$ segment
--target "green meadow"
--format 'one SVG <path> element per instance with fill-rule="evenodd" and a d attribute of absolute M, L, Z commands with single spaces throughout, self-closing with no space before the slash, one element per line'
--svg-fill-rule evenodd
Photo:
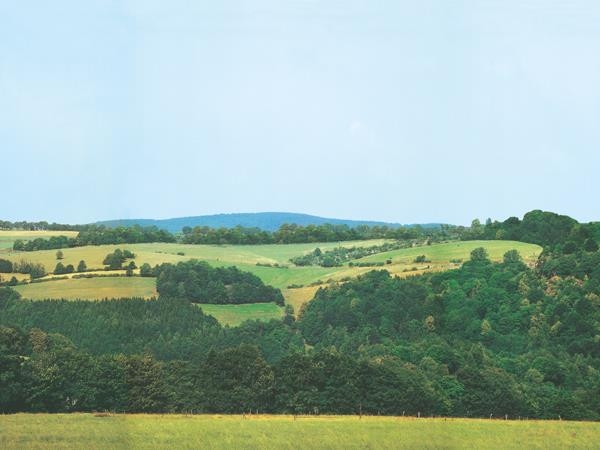
<path fill-rule="evenodd" d="M 108 298 L 135 297 L 149 298 L 156 296 L 155 283 L 155 278 L 125 277 L 119 277 L 104 277 L 54 280 L 15 286 L 14 288 L 25 298 L 36 300 L 61 298 L 70 300 L 81 299 L 96 300 Z"/>
<path fill-rule="evenodd" d="M 559 421 L 530 421 L 424 418 L 337 416 L 305 417 L 282 416 L 174 415 L 38 414 L 0 415 L 0 448 L 7 449 L 123 449 L 302 449 L 546 449 L 553 448 L 588 449 L 597 448 L 600 441 L 600 423 Z"/>

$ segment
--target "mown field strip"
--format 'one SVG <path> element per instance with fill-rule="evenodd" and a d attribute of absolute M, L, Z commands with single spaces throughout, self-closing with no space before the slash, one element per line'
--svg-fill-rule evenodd
<path fill-rule="evenodd" d="M 73 300 L 77 299 L 96 300 L 107 298 L 136 297 L 148 298 L 157 296 L 155 288 L 156 278 L 128 277 L 97 277 L 95 278 L 83 278 L 77 279 L 55 280 L 16 286 L 14 288 L 25 298 L 36 300 L 51 299 L 64 299 Z"/>
<path fill-rule="evenodd" d="M 504 254 L 509 250 L 514 249 L 518 251 L 523 259 L 527 262 L 535 261 L 543 248 L 537 245 L 514 241 L 458 241 L 396 250 L 376 254 L 357 260 L 363 262 L 384 262 L 390 258 L 393 264 L 398 263 L 413 264 L 414 259 L 420 255 L 425 255 L 427 259 L 434 263 L 448 263 L 453 260 L 468 260 L 472 250 L 478 247 L 484 247 L 488 252 L 489 256 L 492 261 L 501 261 Z"/>
<path fill-rule="evenodd" d="M 283 314 L 283 308 L 273 303 L 250 303 L 252 304 L 230 305 L 198 304 L 204 313 L 213 316 L 223 325 L 237 326 L 246 320 L 256 320 L 267 321 L 273 319 L 280 319 Z"/>

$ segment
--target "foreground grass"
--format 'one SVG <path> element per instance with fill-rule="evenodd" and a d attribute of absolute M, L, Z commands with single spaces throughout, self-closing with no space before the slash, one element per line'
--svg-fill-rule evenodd
<path fill-rule="evenodd" d="M 153 448 L 176 449 L 194 448 L 223 449 L 286 449 L 299 448 L 322 449 L 392 449 L 405 448 L 416 449 L 487 448 L 498 449 L 597 448 L 600 437 L 600 423 L 556 421 L 502 421 L 455 419 L 425 419 L 382 417 L 333 416 L 311 417 L 271 416 L 237 416 L 129 415 L 117 415 L 98 417 L 91 414 L 17 414 L 0 417 L 0 448 L 8 449 L 23 448 L 43 449 L 56 448 L 116 449 L 123 448 Z"/>
<path fill-rule="evenodd" d="M 36 300 L 62 298 L 71 300 L 80 299 L 96 300 L 107 298 L 136 297 L 150 298 L 157 295 L 155 287 L 156 282 L 155 278 L 131 277 L 97 277 L 95 278 L 88 278 L 55 280 L 16 286 L 14 287 L 24 298 Z"/>
<path fill-rule="evenodd" d="M 199 304 L 205 314 L 213 316 L 223 325 L 237 326 L 246 320 L 253 320 L 268 321 L 272 319 L 280 319 L 283 314 L 283 308 L 273 303 L 255 303 L 251 304 L 231 305 Z"/>

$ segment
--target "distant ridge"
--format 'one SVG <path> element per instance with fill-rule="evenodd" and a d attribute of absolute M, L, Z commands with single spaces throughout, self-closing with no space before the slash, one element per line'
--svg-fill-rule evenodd
<path fill-rule="evenodd" d="M 320 217 L 306 214 L 281 212 L 263 212 L 259 213 L 238 213 L 209 215 L 164 219 L 120 219 L 96 222 L 96 224 L 110 227 L 139 225 L 144 226 L 155 226 L 173 233 L 181 231 L 185 227 L 207 226 L 213 228 L 242 226 L 251 228 L 255 227 L 267 231 L 276 231 L 284 224 L 295 224 L 303 226 L 309 225 L 336 224 L 341 224 L 353 227 L 364 225 L 371 226 L 386 226 L 395 228 L 402 226 L 411 227 L 417 224 L 406 225 L 376 221 L 360 220 L 350 220 Z M 441 225 L 440 224 L 420 224 L 426 228 L 435 228 Z"/>

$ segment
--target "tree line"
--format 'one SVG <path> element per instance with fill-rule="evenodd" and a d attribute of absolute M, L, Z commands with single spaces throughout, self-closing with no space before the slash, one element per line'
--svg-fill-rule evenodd
<path fill-rule="evenodd" d="M 385 226 L 360 226 L 351 228 L 346 225 L 317 225 L 300 226 L 293 224 L 284 224 L 275 233 L 255 228 L 248 228 L 239 226 L 232 228 L 184 227 L 181 234 L 173 234 L 165 230 L 160 230 L 156 226 L 142 227 L 138 225 L 127 227 L 122 226 L 111 228 L 101 225 L 83 225 L 76 237 L 58 236 L 28 240 L 17 239 L 13 244 L 13 251 L 33 251 L 77 247 L 89 245 L 126 244 L 158 242 L 193 244 L 227 245 L 278 244 L 326 242 L 335 242 L 355 240 L 378 239 L 412 240 L 417 239 L 428 239 L 432 242 L 456 237 L 450 226 L 424 228 L 419 226 L 394 228 Z"/>
<path fill-rule="evenodd" d="M 415 414 L 434 408 L 435 398 L 426 380 L 414 369 L 392 360 L 381 362 L 357 362 L 332 350 L 307 355 L 300 353 L 290 354 L 270 365 L 256 346 L 245 344 L 220 350 L 211 350 L 204 356 L 194 361 L 178 360 L 162 361 L 148 353 L 129 355 L 121 354 L 95 356 L 79 349 L 63 336 L 33 329 L 26 333 L 17 328 L 0 327 L 0 359 L 4 388 L 0 393 L 0 412 L 7 413 L 20 411 L 39 412 L 107 411 L 155 413 L 160 412 L 229 413 L 279 412 L 313 414 L 323 412 L 382 414 Z"/>
<path fill-rule="evenodd" d="M 77 225 L 67 224 L 49 223 L 46 221 L 31 222 L 25 221 L 17 221 L 13 222 L 4 220 L 0 220 L 0 230 L 16 230 L 39 231 L 41 230 L 46 231 L 78 231 L 88 226 L 86 225 Z"/>
<path fill-rule="evenodd" d="M 521 241 L 541 245 L 548 251 L 564 253 L 573 253 L 579 250 L 594 251 L 598 248 L 598 243 L 600 239 L 600 222 L 580 223 L 568 216 L 539 210 L 534 210 L 525 214 L 522 220 L 516 217 L 510 217 L 503 222 L 488 220 L 483 226 L 478 219 L 473 220 L 470 228 L 459 229 L 461 240 L 492 239 Z"/>
<path fill-rule="evenodd" d="M 125 244 L 160 242 L 176 242 L 176 237 L 168 231 L 161 230 L 154 226 L 144 227 L 138 226 L 109 228 L 103 225 L 87 225 L 81 229 L 76 237 L 58 236 L 47 238 L 38 238 L 31 240 L 25 240 L 17 239 L 13 244 L 13 250 L 18 251 L 31 251 L 46 250 L 77 247 L 92 245 Z"/>
<path fill-rule="evenodd" d="M 522 220 L 516 217 L 511 217 L 502 222 L 489 219 L 483 224 L 476 218 L 469 227 L 442 224 L 432 227 L 411 226 L 407 227 L 371 226 L 364 225 L 353 227 L 329 224 L 300 226 L 295 224 L 284 224 L 277 231 L 271 232 L 255 228 L 237 226 L 232 228 L 184 227 L 179 235 L 152 226 L 144 227 L 137 225 L 126 227 L 122 226 L 111 228 L 104 225 L 57 225 L 53 228 L 46 222 L 39 222 L 39 229 L 66 229 L 80 231 L 75 238 L 60 236 L 15 241 L 13 249 L 19 251 L 29 251 L 55 249 L 92 245 L 143 243 L 154 242 L 179 242 L 187 244 L 232 245 L 307 243 L 378 239 L 391 239 L 400 241 L 425 240 L 430 243 L 448 240 L 469 240 L 486 239 L 513 240 L 537 244 L 555 250 L 573 252 L 579 249 L 592 249 L 600 240 L 600 223 L 581 224 L 570 217 L 540 210 L 534 210 L 525 214 Z M 25 222 L 1 222 L 6 224 L 8 230 L 20 223 L 20 228 L 29 229 L 32 225 Z"/>
<path fill-rule="evenodd" d="M 370 226 L 364 225 L 352 227 L 342 224 L 307 225 L 303 226 L 295 224 L 283 224 L 277 231 L 271 232 L 265 231 L 258 228 L 250 228 L 238 226 L 233 228 L 211 228 L 204 226 L 200 226 L 192 228 L 188 227 L 183 228 L 181 242 L 188 244 L 211 244 L 215 245 L 224 244 L 238 245 L 257 244 L 282 244 L 328 242 L 376 239 L 387 239 L 406 240 L 424 238 L 432 238 L 443 239 L 448 233 L 448 228 L 437 227 L 425 228 L 420 226 L 406 227 Z"/>

